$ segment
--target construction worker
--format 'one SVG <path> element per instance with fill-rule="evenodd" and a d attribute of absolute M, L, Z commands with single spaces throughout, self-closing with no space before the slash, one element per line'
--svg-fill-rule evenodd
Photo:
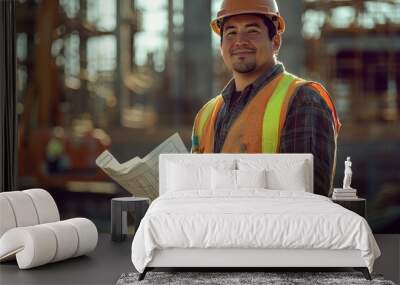
<path fill-rule="evenodd" d="M 284 65 L 276 60 L 282 41 L 282 34 L 285 29 L 285 21 L 279 13 L 275 0 L 224 0 L 215 20 L 211 21 L 212 30 L 221 37 L 220 51 L 226 66 L 233 72 L 233 78 L 219 94 L 203 106 L 196 116 L 193 128 L 191 153 L 312 153 L 314 157 L 314 193 L 329 196 L 331 191 L 336 157 L 336 140 L 340 125 L 334 105 L 327 92 L 321 84 L 302 79 L 285 71 Z"/>

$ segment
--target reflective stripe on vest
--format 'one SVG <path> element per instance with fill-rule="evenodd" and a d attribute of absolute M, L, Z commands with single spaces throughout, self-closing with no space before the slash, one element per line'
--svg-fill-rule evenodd
<path fill-rule="evenodd" d="M 289 73 L 284 72 L 279 79 L 274 88 L 270 91 L 271 96 L 267 100 L 264 112 L 260 117 L 261 122 L 260 131 L 260 147 L 259 151 L 265 153 L 274 153 L 278 152 L 280 137 L 280 132 L 283 127 L 289 102 L 291 97 L 297 88 L 305 83 L 309 84 L 314 88 L 318 90 L 319 94 L 327 104 L 331 111 L 335 126 L 335 138 L 340 128 L 340 123 L 335 110 L 333 103 L 325 89 L 320 84 L 313 82 L 308 82 Z M 207 103 L 199 112 L 195 123 L 192 142 L 195 147 L 200 147 L 199 152 L 213 152 L 214 130 L 215 125 L 218 114 L 221 108 L 224 103 L 222 95 L 218 95 Z M 264 96 L 262 88 L 255 96 Z M 252 104 L 251 100 L 248 104 Z M 240 116 L 236 119 L 240 119 L 241 115 Z"/>
<path fill-rule="evenodd" d="M 264 113 L 262 129 L 262 153 L 276 153 L 278 149 L 280 117 L 283 104 L 289 88 L 293 81 L 298 78 L 289 73 L 285 72 L 282 78 L 279 82 L 267 104 L 266 109 Z"/>
<path fill-rule="evenodd" d="M 199 119 L 201 121 L 199 121 L 198 140 L 202 140 L 201 139 L 207 119 L 210 118 L 213 111 L 216 105 L 218 97 L 220 97 L 220 95 L 212 99 L 205 105 L 203 111 L 202 109 L 201 115 Z"/>

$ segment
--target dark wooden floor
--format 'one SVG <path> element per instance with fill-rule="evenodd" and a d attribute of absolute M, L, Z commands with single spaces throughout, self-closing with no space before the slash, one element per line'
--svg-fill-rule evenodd
<path fill-rule="evenodd" d="M 112 242 L 109 234 L 99 234 L 99 242 L 96 249 L 86 256 L 83 256 L 26 270 L 19 270 L 16 261 L 4 263 L 0 264 L 0 285 L 19 284 L 115 284 L 122 273 L 134 271 L 130 256 L 132 237 L 123 242 L 119 243 Z"/>

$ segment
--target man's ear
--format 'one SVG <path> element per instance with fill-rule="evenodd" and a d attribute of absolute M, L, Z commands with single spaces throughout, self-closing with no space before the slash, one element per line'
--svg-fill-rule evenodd
<path fill-rule="evenodd" d="M 278 55 L 281 45 L 282 42 L 282 38 L 280 34 L 275 34 L 272 40 L 273 49 L 276 56 L 277 55 Z"/>

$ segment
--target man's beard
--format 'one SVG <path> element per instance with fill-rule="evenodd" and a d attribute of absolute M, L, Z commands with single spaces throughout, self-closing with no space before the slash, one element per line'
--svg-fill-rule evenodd
<path fill-rule="evenodd" d="M 239 73 L 248 73 L 254 71 L 256 68 L 256 62 L 237 62 L 239 63 L 234 63 L 232 67 L 233 67 L 233 70 Z"/>

